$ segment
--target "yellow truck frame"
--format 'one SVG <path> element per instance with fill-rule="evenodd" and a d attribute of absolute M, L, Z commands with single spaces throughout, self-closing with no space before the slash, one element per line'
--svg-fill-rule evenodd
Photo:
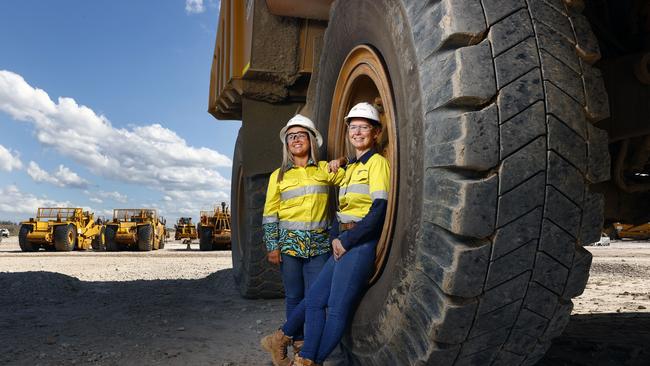
<path fill-rule="evenodd" d="M 606 231 L 610 238 L 615 240 L 628 238 L 626 239 L 646 240 L 650 239 L 650 223 L 644 223 L 639 225 L 627 224 L 619 222 L 615 223 Z"/>
<path fill-rule="evenodd" d="M 230 249 L 231 245 L 231 216 L 225 203 L 222 203 L 220 207 L 218 206 L 212 211 L 200 211 L 200 221 L 197 225 L 197 230 L 199 235 L 200 245 L 200 250 L 204 251 L 208 250 L 225 249 Z"/>
<path fill-rule="evenodd" d="M 109 251 L 114 251 L 128 249 L 132 248 L 141 251 L 150 251 L 164 248 L 166 237 L 166 230 L 164 218 L 160 217 L 155 209 L 141 208 L 136 209 L 114 209 L 112 221 L 106 224 L 105 232 L 106 248 Z"/>
<path fill-rule="evenodd" d="M 178 219 L 177 223 L 174 228 L 175 228 L 175 240 L 179 240 L 183 239 L 191 241 L 198 238 L 198 233 L 197 228 L 192 222 L 192 217 L 182 217 Z"/>
<path fill-rule="evenodd" d="M 104 244 L 104 232 L 103 225 L 95 221 L 94 214 L 79 208 L 38 208 L 36 218 L 31 218 L 27 221 L 21 222 L 19 237 L 19 244 L 22 251 L 29 252 L 38 251 L 42 246 L 45 250 L 70 251 L 75 249 L 86 250 L 91 248 L 100 249 Z"/>

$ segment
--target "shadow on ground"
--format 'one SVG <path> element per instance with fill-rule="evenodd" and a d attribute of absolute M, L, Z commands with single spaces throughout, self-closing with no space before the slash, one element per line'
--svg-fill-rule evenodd
<path fill-rule="evenodd" d="M 247 300 L 240 297 L 232 279 L 232 270 L 227 269 L 198 280 L 166 280 L 115 282 L 83 282 L 63 274 L 44 272 L 0 273 L 0 364 L 21 365 L 135 365 L 150 364 L 173 365 L 267 365 L 265 356 L 258 346 L 260 336 L 273 330 L 283 319 L 283 300 Z M 574 315 L 563 335 L 555 340 L 540 366 L 650 365 L 650 314 L 644 313 Z"/>
<path fill-rule="evenodd" d="M 604 314 L 583 314 L 573 315 L 564 333 L 556 339 L 544 358 L 537 366 L 618 366 L 622 365 L 645 366 L 650 365 L 650 313 L 606 313 Z"/>
<path fill-rule="evenodd" d="M 21 365 L 150 365 L 259 365 L 264 356 L 258 345 L 260 335 L 268 333 L 277 326 L 283 315 L 283 300 L 243 300 L 234 285 L 231 269 L 216 272 L 205 278 L 196 280 L 146 280 L 118 282 L 84 282 L 64 274 L 44 272 L 0 273 L 0 364 Z"/>

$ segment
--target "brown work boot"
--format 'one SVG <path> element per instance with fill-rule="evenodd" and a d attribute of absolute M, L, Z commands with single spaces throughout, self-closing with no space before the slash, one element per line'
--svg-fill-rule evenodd
<path fill-rule="evenodd" d="M 291 342 L 291 338 L 287 336 L 283 333 L 281 329 L 277 329 L 273 334 L 266 336 L 262 338 L 261 343 L 262 347 L 271 354 L 272 360 L 274 366 L 289 366 L 290 360 L 287 356 L 287 350 L 288 346 Z"/>
<path fill-rule="evenodd" d="M 318 364 L 311 360 L 304 358 L 303 359 L 300 355 L 296 354 L 294 359 L 291 364 L 291 366 L 320 366 L 322 365 Z"/>
<path fill-rule="evenodd" d="M 294 341 L 293 340 L 292 345 L 294 356 L 297 356 L 302 349 L 304 345 L 304 340 L 297 340 L 299 341 Z"/>

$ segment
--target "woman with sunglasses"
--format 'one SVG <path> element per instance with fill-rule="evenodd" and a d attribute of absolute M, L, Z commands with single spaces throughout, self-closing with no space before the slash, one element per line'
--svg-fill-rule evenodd
<path fill-rule="evenodd" d="M 382 130 L 378 110 L 368 103 L 359 103 L 353 107 L 345 118 L 348 138 L 354 152 L 345 169 L 345 176 L 339 184 L 339 207 L 330 234 L 332 240 L 333 256 L 328 260 L 304 299 L 295 309 L 282 328 L 262 340 L 277 354 L 286 354 L 286 344 L 304 328 L 304 345 L 291 364 L 298 366 L 321 365 L 340 341 L 358 303 L 367 287 L 374 268 L 376 246 L 382 231 L 387 205 L 390 177 L 389 162 L 376 151 L 377 140 Z M 274 365 L 284 364 L 273 358 Z"/>
<path fill-rule="evenodd" d="M 317 152 L 322 143 L 322 137 L 310 119 L 299 114 L 289 120 L 287 124 L 280 132 L 280 138 L 283 143 L 283 159 L 281 167 L 272 173 L 269 180 L 263 216 L 263 238 L 268 252 L 267 258 L 270 263 L 280 265 L 286 299 L 286 313 L 287 319 L 297 305 L 303 300 L 305 294 L 331 255 L 331 248 L 327 231 L 330 223 L 328 216 L 328 199 L 329 187 L 343 180 L 344 170 L 339 170 L 335 173 L 329 173 L 327 161 L 316 161 Z M 302 345 L 302 329 L 297 329 L 291 341 L 295 354 L 299 351 Z M 280 365 L 286 365 L 289 361 L 286 354 L 288 341 L 281 353 L 273 355 Z M 262 346 L 270 351 L 269 345 L 262 341 Z"/>

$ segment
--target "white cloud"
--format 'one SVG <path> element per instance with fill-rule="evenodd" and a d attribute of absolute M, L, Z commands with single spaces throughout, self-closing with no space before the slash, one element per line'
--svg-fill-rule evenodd
<path fill-rule="evenodd" d="M 94 197 L 90 197 L 92 198 L 89 198 L 89 202 L 90 201 L 94 203 L 101 204 L 103 203 L 103 200 L 99 198 Z"/>
<path fill-rule="evenodd" d="M 171 218 L 175 218 L 183 216 L 188 216 L 198 220 L 200 210 L 211 210 L 222 202 L 226 202 L 227 205 L 230 205 L 230 199 L 229 195 L 223 192 L 203 190 L 191 191 L 184 191 L 177 190 L 173 191 L 167 191 L 162 200 L 161 211 L 163 214 Z"/>
<path fill-rule="evenodd" d="M 185 9 L 188 14 L 195 14 L 202 13 L 205 11 L 205 7 L 203 1 L 204 0 L 186 0 L 185 5 Z"/>
<path fill-rule="evenodd" d="M 154 124 L 129 128 L 115 128 L 105 116 L 96 114 L 92 109 L 78 104 L 73 98 L 59 97 L 57 103 L 53 102 L 45 91 L 31 86 L 20 75 L 4 70 L 0 70 L 0 111 L 4 111 L 17 120 L 33 124 L 37 140 L 44 146 L 52 149 L 84 166 L 92 173 L 106 178 L 128 183 L 150 186 L 162 191 L 174 190 L 189 191 L 217 191 L 223 194 L 229 191 L 230 183 L 215 168 L 231 166 L 232 162 L 227 156 L 208 148 L 189 146 L 185 140 L 172 131 L 158 124 Z M 67 172 L 60 169 L 61 175 L 65 176 Z M 61 182 L 66 180 L 55 175 Z"/>
<path fill-rule="evenodd" d="M 19 220 L 23 220 L 31 215 L 33 217 L 39 207 L 76 207 L 67 201 L 58 201 L 49 199 L 45 197 L 38 197 L 32 194 L 21 192 L 15 185 L 11 185 L 4 188 L 0 188 L 0 214 L 14 217 Z"/>
<path fill-rule="evenodd" d="M 110 192 L 103 191 L 99 191 L 97 194 L 101 197 L 105 199 L 110 199 L 116 201 L 120 203 L 124 203 L 128 202 L 128 196 L 124 194 L 122 194 L 116 191 Z"/>
<path fill-rule="evenodd" d="M 38 164 L 33 161 L 30 161 L 27 170 L 28 175 L 35 181 L 49 183 L 60 187 L 75 188 L 84 188 L 88 187 L 89 183 L 88 181 L 80 177 L 79 175 L 63 165 L 59 165 L 58 170 L 52 174 L 49 173 L 41 168 Z"/>
<path fill-rule="evenodd" d="M 22 163 L 19 158 L 19 154 L 16 152 L 12 154 L 12 152 L 6 148 L 0 144 L 0 170 L 2 170 L 10 172 L 15 169 L 22 169 Z"/>

